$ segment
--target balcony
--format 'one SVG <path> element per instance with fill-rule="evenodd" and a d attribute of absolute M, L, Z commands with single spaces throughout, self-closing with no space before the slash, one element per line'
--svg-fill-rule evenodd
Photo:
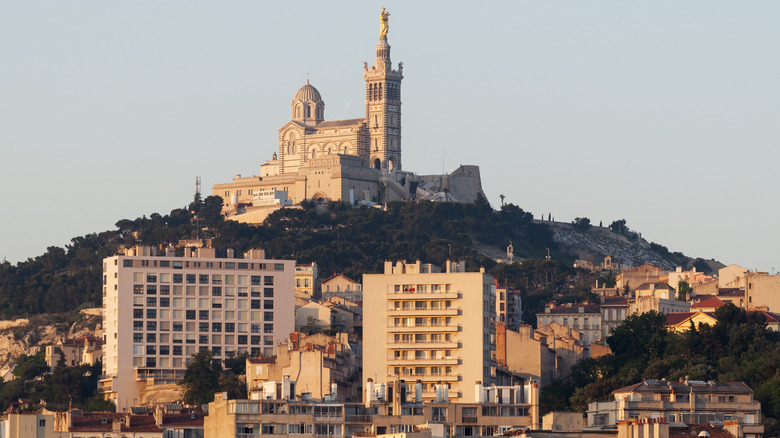
<path fill-rule="evenodd" d="M 459 348 L 459 343 L 454 341 L 418 341 L 411 340 L 407 341 L 400 341 L 396 342 L 392 341 L 388 341 L 387 349 L 452 349 Z"/>
<path fill-rule="evenodd" d="M 408 300 L 437 299 L 458 299 L 460 296 L 460 291 L 447 291 L 435 292 L 429 291 L 425 292 L 409 291 L 388 291 L 387 294 L 388 299 L 393 299 L 397 300 L 402 299 Z"/>
<path fill-rule="evenodd" d="M 433 359 L 431 358 L 420 358 L 409 357 L 405 358 L 394 358 L 388 359 L 388 365 L 393 366 L 415 365 L 419 366 L 436 365 L 458 365 L 460 362 L 460 358 L 456 357 L 438 358 Z"/>
<path fill-rule="evenodd" d="M 406 308 L 388 308 L 388 315 L 393 316 L 412 315 L 443 316 L 456 316 L 460 314 L 460 308 L 453 308 L 455 307 L 437 309 L 435 308 L 428 308 L 420 309 L 413 307 Z"/>
<path fill-rule="evenodd" d="M 457 332 L 461 329 L 459 325 L 418 325 L 411 326 L 399 324 L 389 324 L 387 330 L 388 332 L 393 333 L 416 332 Z"/>

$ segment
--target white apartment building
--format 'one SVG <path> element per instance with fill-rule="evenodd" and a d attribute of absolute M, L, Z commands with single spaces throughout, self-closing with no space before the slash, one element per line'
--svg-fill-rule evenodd
<path fill-rule="evenodd" d="M 494 278 L 482 272 L 465 272 L 465 263 L 447 262 L 447 272 L 442 273 L 437 267 L 417 261 L 413 264 L 385 262 L 384 274 L 364 274 L 363 303 L 364 309 L 363 366 L 364 380 L 370 378 L 377 384 L 398 380 L 421 381 L 424 401 L 436 400 L 436 384 L 448 384 L 450 399 L 457 402 L 475 402 L 474 385 L 479 382 L 487 386 L 495 382 L 495 310 L 496 290 Z"/>
<path fill-rule="evenodd" d="M 295 262 L 290 260 L 267 260 L 262 250 L 251 250 L 240 260 L 229 250 L 226 258 L 217 258 L 212 248 L 185 249 L 185 257 L 175 257 L 173 248 L 169 246 L 164 255 L 157 255 L 155 248 L 138 247 L 128 250 L 126 254 L 105 258 L 103 266 L 103 325 L 104 329 L 103 374 L 99 384 L 107 399 L 113 401 L 119 411 L 138 404 L 140 391 L 151 385 L 177 382 L 183 377 L 187 364 L 198 351 L 211 350 L 217 359 L 224 359 L 231 352 L 237 354 L 248 352 L 253 356 L 274 354 L 275 345 L 285 341 L 294 328 L 294 282 Z"/>

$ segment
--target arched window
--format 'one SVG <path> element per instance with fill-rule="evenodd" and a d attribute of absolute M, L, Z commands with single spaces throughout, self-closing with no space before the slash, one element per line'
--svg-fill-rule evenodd
<path fill-rule="evenodd" d="M 379 158 L 375 158 L 374 161 L 374 168 L 377 169 L 381 169 L 381 162 Z"/>
<path fill-rule="evenodd" d="M 382 97 L 382 84 L 380 84 L 382 83 L 378 84 L 378 88 L 379 98 L 381 101 Z"/>
<path fill-rule="evenodd" d="M 311 107 L 307 106 L 305 108 L 305 117 L 307 118 L 311 117 L 311 113 L 310 108 Z"/>

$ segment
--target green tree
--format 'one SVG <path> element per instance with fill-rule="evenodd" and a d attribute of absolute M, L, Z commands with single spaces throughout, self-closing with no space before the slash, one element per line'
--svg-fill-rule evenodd
<path fill-rule="evenodd" d="M 183 400 L 186 404 L 196 406 L 209 403 L 214 400 L 214 394 L 220 390 L 220 380 L 222 373 L 222 366 L 218 360 L 214 360 L 212 352 L 209 350 L 196 353 L 193 357 L 193 359 L 187 366 L 184 377 L 179 384 L 183 389 Z"/>
<path fill-rule="evenodd" d="M 611 223 L 609 227 L 612 231 L 620 234 L 624 234 L 628 233 L 629 229 L 626 225 L 626 220 L 624 219 L 619 219 L 621 220 L 616 220 Z"/>
<path fill-rule="evenodd" d="M 692 290 L 692 287 L 687 282 L 680 280 L 678 283 L 677 296 L 677 300 L 682 301 L 687 301 L 688 296 Z"/>
<path fill-rule="evenodd" d="M 18 358 L 16 362 L 16 365 L 13 371 L 13 375 L 26 381 L 44 375 L 49 369 L 44 358 L 44 350 L 42 347 L 37 354 L 32 356 L 23 355 Z"/>
<path fill-rule="evenodd" d="M 574 219 L 573 223 L 576 229 L 582 232 L 584 232 L 590 229 L 591 227 L 591 222 L 589 218 L 584 217 L 582 218 L 578 217 Z"/>

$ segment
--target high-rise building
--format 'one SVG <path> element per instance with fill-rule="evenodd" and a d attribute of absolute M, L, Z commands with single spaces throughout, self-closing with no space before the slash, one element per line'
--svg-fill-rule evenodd
<path fill-rule="evenodd" d="M 496 288 L 494 278 L 482 272 L 465 272 L 465 263 L 447 262 L 446 272 L 442 272 L 435 266 L 418 262 L 413 264 L 385 262 L 384 274 L 364 274 L 364 318 L 363 359 L 364 381 L 370 378 L 377 384 L 401 380 L 422 382 L 423 400 L 435 400 L 437 384 L 448 384 L 450 400 L 461 402 L 474 402 L 474 386 L 477 382 L 487 386 L 496 382 L 494 335 L 495 303 Z"/>
<path fill-rule="evenodd" d="M 272 355 L 277 344 L 284 341 L 294 329 L 294 260 L 266 260 L 263 250 L 251 250 L 242 258 L 235 258 L 232 250 L 228 250 L 226 258 L 217 258 L 213 248 L 186 249 L 183 257 L 175 257 L 171 246 L 158 256 L 155 248 L 135 247 L 125 253 L 104 259 L 103 270 L 103 320 L 104 334 L 103 375 L 99 387 L 108 399 L 113 401 L 119 410 L 140 404 L 142 390 L 156 384 L 178 382 L 183 376 L 188 362 L 198 351 L 211 350 L 216 359 L 223 359 L 230 354 Z"/>

